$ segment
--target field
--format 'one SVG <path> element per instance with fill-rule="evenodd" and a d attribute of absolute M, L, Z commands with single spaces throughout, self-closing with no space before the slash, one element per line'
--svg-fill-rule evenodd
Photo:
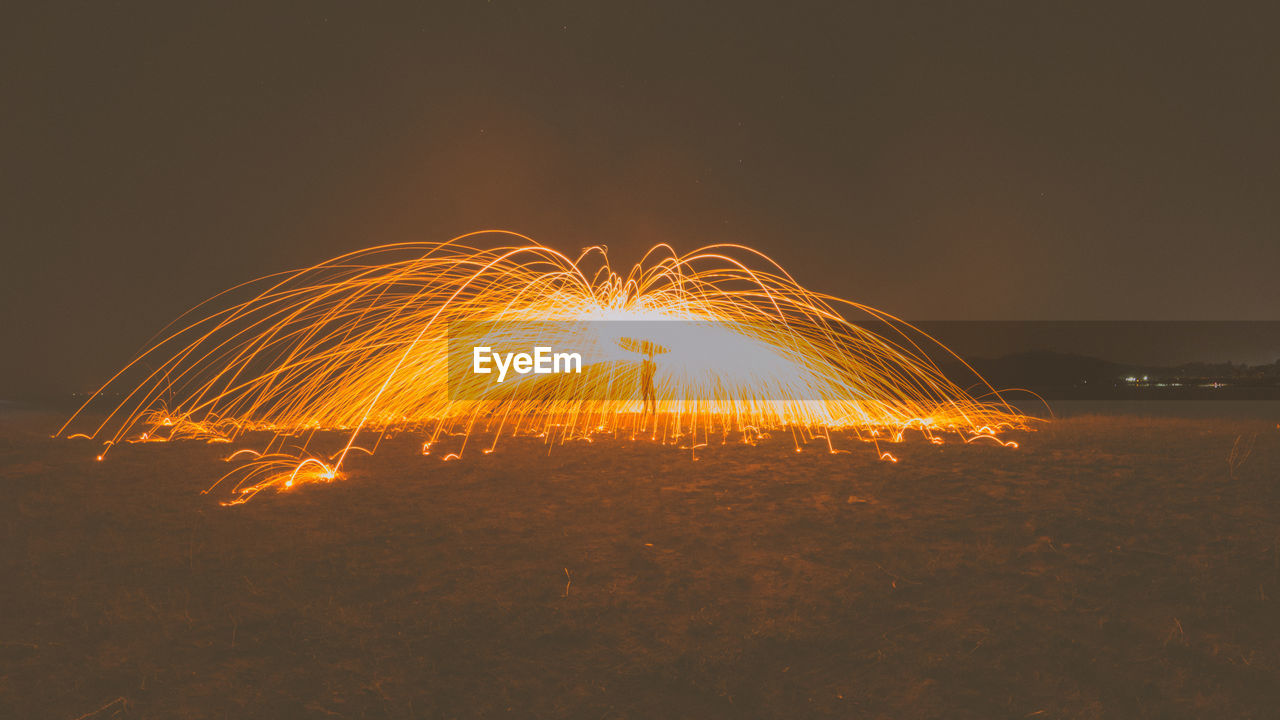
<path fill-rule="evenodd" d="M 833 455 L 814 444 L 797 455 L 787 433 L 757 446 L 712 446 L 692 462 L 688 451 L 609 439 L 552 448 L 518 439 L 455 463 L 418 456 L 413 437 L 394 438 L 373 457 L 360 457 L 347 481 L 261 496 L 243 507 L 225 508 L 200 491 L 223 471 L 227 445 L 130 445 L 99 464 L 88 441 L 49 440 L 57 417 L 11 411 L 0 417 L 0 718 L 592 718 L 1263 718 L 1280 711 L 1280 416 L 1236 419 L 1079 415 L 1018 435 L 1017 451 L 987 444 L 933 446 L 915 437 L 891 448 L 901 463 L 880 462 L 870 446 L 838 440 L 850 453 Z"/>

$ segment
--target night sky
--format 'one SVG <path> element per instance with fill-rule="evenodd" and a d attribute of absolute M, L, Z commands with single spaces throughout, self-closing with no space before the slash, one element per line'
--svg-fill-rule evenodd
<path fill-rule="evenodd" d="M 90 389 L 125 363 L 165 323 L 195 303 L 237 282 L 384 242 L 440 240 L 483 227 L 514 229 L 567 252 L 601 242 L 624 267 L 657 241 L 686 250 L 722 240 L 746 243 L 773 255 L 805 285 L 915 319 L 1280 319 L 1280 58 L 1275 11 L 1203 3 L 1195 11 L 1022 3 L 966 9 L 895 4 L 820 8 L 586 3 L 474 2 L 392 13 L 305 3 L 292 10 L 194 11 L 181 2 L 149 7 L 96 3 L 73 10 L 9 9 L 0 32 L 1 330 L 0 398 Z"/>

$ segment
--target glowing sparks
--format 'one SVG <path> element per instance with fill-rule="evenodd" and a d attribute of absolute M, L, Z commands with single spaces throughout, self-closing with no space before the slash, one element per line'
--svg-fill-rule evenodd
<path fill-rule="evenodd" d="M 834 454 L 830 430 L 846 429 L 867 442 L 898 441 L 910 430 L 939 445 L 945 434 L 1017 447 L 997 434 L 1026 424 L 990 387 L 987 399 L 975 398 L 948 379 L 917 343 L 931 340 L 895 318 L 867 307 L 804 289 L 767 257 L 744 246 L 718 244 L 682 256 L 659 244 L 624 275 L 611 268 L 603 247 L 588 248 L 574 259 L 513 233 L 491 233 L 518 244 L 485 249 L 463 244 L 477 233 L 447 243 L 389 245 L 366 250 L 228 291 L 257 294 L 214 310 L 165 336 L 100 389 L 123 387 L 126 397 L 89 436 L 107 438 L 103 456 L 114 444 L 179 440 L 246 442 L 262 438 L 260 449 L 241 448 L 225 459 L 243 463 L 218 480 L 232 484 L 232 505 L 245 502 L 264 489 L 284 490 L 340 478 L 351 451 L 373 454 L 382 440 L 402 431 L 425 435 L 420 455 L 452 460 L 465 456 L 469 439 L 489 435 L 480 451 L 492 452 L 501 436 L 531 436 L 552 444 L 603 437 L 651 439 L 696 453 L 716 438 L 755 445 L 773 430 L 789 429 L 799 450 L 815 438 Z M 571 376 L 522 374 L 495 385 L 489 375 L 450 375 L 450 328 L 477 323 L 517 347 L 585 348 L 579 372 Z M 642 341 L 607 330 L 611 321 L 664 322 Z M 637 350 L 662 359 L 644 381 L 657 398 L 650 413 L 637 393 L 643 365 Z M 346 438 L 332 455 L 310 449 L 328 431 L 342 432 Z M 874 333 L 846 318 L 851 313 L 885 323 L 889 333 Z M 877 455 L 890 463 L 899 459 L 877 446 Z"/>

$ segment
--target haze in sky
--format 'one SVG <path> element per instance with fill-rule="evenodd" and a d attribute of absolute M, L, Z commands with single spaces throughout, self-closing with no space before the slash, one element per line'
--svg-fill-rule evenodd
<path fill-rule="evenodd" d="M 569 253 L 599 242 L 625 267 L 658 241 L 686 250 L 714 242 L 741 242 L 768 252 L 807 286 L 917 320 L 1280 320 L 1280 138 L 1280 57 L 1274 37 L 1276 12 L 1266 5 L 1118 8 L 1115 3 L 989 7 L 834 6 L 532 3 L 500 2 L 423 5 L 403 13 L 311 3 L 292 12 L 261 7 L 196 9 L 179 4 L 14 9 L 0 33 L 2 212 L 0 397 L 91 389 L 130 359 L 154 333 L 185 309 L 236 283 L 385 242 L 441 240 L 484 227 L 516 230 Z"/>

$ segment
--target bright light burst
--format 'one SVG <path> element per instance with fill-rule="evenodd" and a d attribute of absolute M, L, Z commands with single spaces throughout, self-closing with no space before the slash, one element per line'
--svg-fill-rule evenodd
<path fill-rule="evenodd" d="M 932 339 L 888 314 L 805 289 L 767 256 L 742 245 L 712 245 L 684 255 L 658 244 L 624 275 L 610 267 L 605 247 L 589 247 L 574 259 L 515 233 L 488 231 L 441 243 L 392 244 L 353 253 L 298 271 L 271 276 L 228 291 L 193 309 L 94 395 L 58 433 L 63 434 L 95 400 L 114 390 L 125 397 L 88 436 L 104 440 L 102 455 L 119 443 L 182 440 L 253 444 L 226 457 L 238 466 L 215 482 L 233 487 L 230 504 L 242 503 L 268 487 L 278 490 L 339 478 L 353 452 L 371 453 L 390 434 L 418 433 L 423 454 L 451 461 L 477 449 L 491 453 L 502 436 L 535 436 L 551 444 L 600 438 L 647 439 L 695 451 L 711 442 L 754 442 L 771 431 L 789 430 L 797 447 L 814 440 L 833 453 L 832 428 L 874 444 L 881 458 L 897 462 L 879 443 L 899 440 L 910 429 L 939 444 L 947 434 L 1008 444 L 998 433 L 1027 423 L 988 386 L 976 397 L 949 380 L 921 347 Z M 466 327 L 515 345 L 583 348 L 583 371 L 577 375 L 523 375 L 501 384 L 450 367 L 450 342 Z M 655 375 L 656 415 L 644 413 L 638 388 L 641 359 L 636 342 L 663 352 Z M 644 340 L 626 337 L 620 321 L 643 321 Z M 343 434 L 330 455 L 316 449 L 333 430 Z M 846 318 L 848 313 L 878 321 L 879 333 Z M 509 244 L 485 249 L 469 245 L 484 237 Z"/>

